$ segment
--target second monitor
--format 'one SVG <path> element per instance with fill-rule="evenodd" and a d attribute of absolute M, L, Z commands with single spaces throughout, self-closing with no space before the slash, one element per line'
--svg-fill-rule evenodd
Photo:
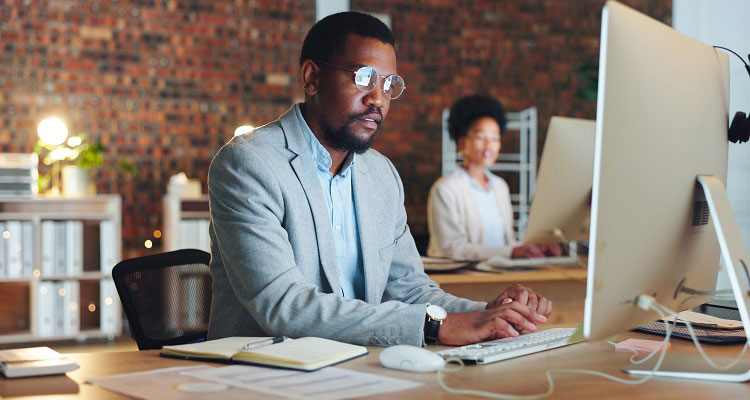
<path fill-rule="evenodd" d="M 553 116 L 550 121 L 540 165 L 535 193 L 531 204 L 524 242 L 529 243 L 554 243 L 560 241 L 567 243 L 568 240 L 587 241 L 589 234 L 589 221 L 593 167 L 595 121 L 583 119 Z M 555 229 L 561 233 L 555 235 Z"/>

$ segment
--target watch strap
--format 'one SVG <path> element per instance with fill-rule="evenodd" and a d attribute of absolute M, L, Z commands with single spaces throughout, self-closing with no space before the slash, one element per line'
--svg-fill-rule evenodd
<path fill-rule="evenodd" d="M 442 321 L 438 321 L 434 320 L 427 315 L 424 330 L 425 343 L 430 344 L 434 344 L 438 343 L 438 336 L 440 328 L 442 324 Z"/>

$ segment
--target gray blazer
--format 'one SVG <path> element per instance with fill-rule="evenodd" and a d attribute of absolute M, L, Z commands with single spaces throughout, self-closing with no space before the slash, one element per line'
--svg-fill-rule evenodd
<path fill-rule="evenodd" d="M 483 309 L 487 304 L 459 298 L 445 293 L 424 273 L 422 263 L 407 225 L 402 182 L 392 163 L 374 149 L 359 155 L 353 168 L 353 192 L 358 221 L 365 280 L 365 301 L 345 299 L 341 295 L 333 234 L 323 192 L 315 168 L 293 108 L 278 120 L 257 129 L 253 133 L 236 137 L 220 149 L 210 165 L 208 182 L 210 199 L 212 254 L 210 266 L 213 281 L 209 339 L 231 336 L 318 336 L 351 343 L 380 345 L 403 344 L 422 345 L 426 303 L 439 304 L 452 313 Z"/>

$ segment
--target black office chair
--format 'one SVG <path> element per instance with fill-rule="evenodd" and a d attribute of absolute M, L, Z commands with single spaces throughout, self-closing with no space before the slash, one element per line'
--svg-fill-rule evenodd
<path fill-rule="evenodd" d="M 211 301 L 211 279 L 209 268 L 210 253 L 195 249 L 186 249 L 125 260 L 117 264 L 113 270 L 113 279 L 130 326 L 131 336 L 135 339 L 140 350 L 160 349 L 164 346 L 204 341 L 207 337 L 208 323 Z"/>

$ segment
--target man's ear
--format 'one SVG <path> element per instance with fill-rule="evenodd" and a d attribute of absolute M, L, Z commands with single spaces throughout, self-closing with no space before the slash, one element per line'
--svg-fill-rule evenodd
<path fill-rule="evenodd" d="M 302 86 L 304 91 L 307 96 L 314 96 L 317 92 L 319 88 L 320 72 L 320 67 L 313 61 L 307 58 L 302 64 L 300 70 Z"/>

